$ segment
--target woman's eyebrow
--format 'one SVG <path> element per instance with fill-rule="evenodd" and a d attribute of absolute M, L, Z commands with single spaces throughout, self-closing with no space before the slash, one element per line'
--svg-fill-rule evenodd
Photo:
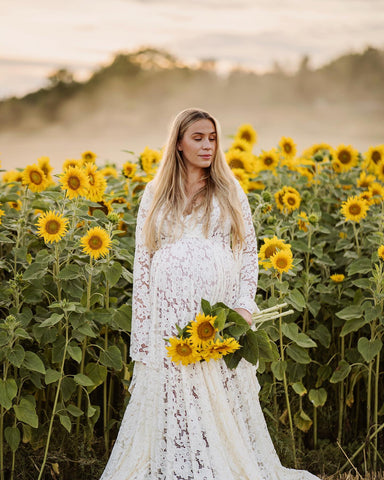
<path fill-rule="evenodd" d="M 198 132 L 192 132 L 192 135 L 203 135 L 206 133 Z M 212 131 L 214 132 L 210 132 L 209 135 L 216 135 L 216 132 Z"/>

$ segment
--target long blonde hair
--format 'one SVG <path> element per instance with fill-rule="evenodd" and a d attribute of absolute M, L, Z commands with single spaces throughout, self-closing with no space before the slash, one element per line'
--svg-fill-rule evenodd
<path fill-rule="evenodd" d="M 198 208 L 204 210 L 203 234 L 207 237 L 208 233 L 213 194 L 217 197 L 221 212 L 221 218 L 231 218 L 232 249 L 240 248 L 244 239 L 244 224 L 241 206 L 237 193 L 234 177 L 226 161 L 224 153 L 220 145 L 220 126 L 217 120 L 207 112 L 199 109 L 190 108 L 180 112 L 173 121 L 165 147 L 162 160 L 151 186 L 153 190 L 153 199 L 143 229 L 145 243 L 151 252 L 157 250 L 161 243 L 161 231 L 165 220 L 174 221 L 181 218 L 187 206 L 193 206 L 193 202 L 199 195 L 203 197 L 202 201 Z M 189 202 L 185 192 L 185 187 L 187 179 L 187 170 L 182 153 L 178 150 L 177 145 L 182 139 L 188 127 L 200 119 L 209 119 L 213 124 L 216 131 L 216 150 L 214 158 L 210 166 L 205 171 L 205 185 L 196 193 Z M 175 228 L 174 236 L 180 235 L 180 229 Z"/>

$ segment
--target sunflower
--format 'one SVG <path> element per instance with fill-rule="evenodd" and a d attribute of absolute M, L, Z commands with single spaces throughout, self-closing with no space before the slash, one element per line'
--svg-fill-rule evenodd
<path fill-rule="evenodd" d="M 252 144 L 241 138 L 235 138 L 230 148 L 230 150 L 239 150 L 245 152 L 251 152 L 252 150 Z"/>
<path fill-rule="evenodd" d="M 242 124 L 238 129 L 235 136 L 235 141 L 238 139 L 245 141 L 252 146 L 256 143 L 257 139 L 257 134 L 252 125 L 250 124 Z"/>
<path fill-rule="evenodd" d="M 111 245 L 111 240 L 106 230 L 102 228 L 97 226 L 92 228 L 88 231 L 86 235 L 81 238 L 81 244 L 83 247 L 83 252 L 95 259 L 99 258 L 101 256 L 105 256 L 108 252 Z"/>
<path fill-rule="evenodd" d="M 5 213 L 1 208 L 0 210 L 0 225 L 1 223 L 1 218 Z"/>
<path fill-rule="evenodd" d="M 367 202 L 357 196 L 349 197 L 346 201 L 342 203 L 341 212 L 347 220 L 358 222 L 364 218 L 365 218 L 369 208 L 369 206 Z"/>
<path fill-rule="evenodd" d="M 368 174 L 364 171 L 362 171 L 357 181 L 357 186 L 361 188 L 368 188 L 370 184 L 374 182 L 376 179 L 376 177 L 374 175 L 370 174 L 366 175 Z"/>
<path fill-rule="evenodd" d="M 380 204 L 383 201 L 384 197 L 384 188 L 381 184 L 377 182 L 373 182 L 368 188 L 368 190 L 371 194 L 372 198 L 376 204 Z"/>
<path fill-rule="evenodd" d="M 214 322 L 217 316 L 212 316 L 199 313 L 196 316 L 195 321 L 191 322 L 189 327 L 187 327 L 187 331 L 190 335 L 191 340 L 193 344 L 197 347 L 201 347 L 214 340 L 216 334 L 218 330 L 214 325 Z"/>
<path fill-rule="evenodd" d="M 348 235 L 344 232 L 340 232 L 339 235 L 340 238 L 344 239 L 348 238 Z"/>
<path fill-rule="evenodd" d="M 45 175 L 42 169 L 38 165 L 34 164 L 26 167 L 22 174 L 23 180 L 23 184 L 28 185 L 29 189 L 34 192 L 40 192 L 46 189 L 49 184 Z"/>
<path fill-rule="evenodd" d="M 293 264 L 293 256 L 291 250 L 279 250 L 271 256 L 270 260 L 273 268 L 279 272 L 279 273 L 288 272 L 291 268 Z"/>
<path fill-rule="evenodd" d="M 82 168 L 76 167 L 68 167 L 61 176 L 60 182 L 62 190 L 66 190 L 66 195 L 71 199 L 80 196 L 86 197 L 89 186 L 89 182 L 86 174 Z"/>
<path fill-rule="evenodd" d="M 382 181 L 384 181 L 384 159 L 382 159 L 376 164 L 375 169 L 375 173 L 378 178 Z"/>
<path fill-rule="evenodd" d="M 304 212 L 300 212 L 298 218 L 298 223 L 299 229 L 305 232 L 307 232 L 309 223 L 307 214 Z"/>
<path fill-rule="evenodd" d="M 307 157 L 314 157 L 317 162 L 319 159 L 323 161 L 328 159 L 333 152 L 333 149 L 329 144 L 325 143 L 318 143 L 320 144 L 315 144 L 308 148 L 303 151 L 302 156 Z"/>
<path fill-rule="evenodd" d="M 290 213 L 299 208 L 301 202 L 301 198 L 298 192 L 286 192 L 283 196 L 284 210 Z"/>
<path fill-rule="evenodd" d="M 156 170 L 157 164 L 158 164 L 160 160 L 162 155 L 161 152 L 148 148 L 150 147 L 145 147 L 144 151 L 140 154 L 140 158 L 142 169 L 148 174 L 154 174 Z"/>
<path fill-rule="evenodd" d="M 333 171 L 337 173 L 341 173 L 343 171 L 341 163 L 337 160 L 333 160 L 331 163 Z"/>
<path fill-rule="evenodd" d="M 266 186 L 262 181 L 249 181 L 248 186 L 248 190 L 249 192 L 257 190 L 263 190 L 267 187 Z"/>
<path fill-rule="evenodd" d="M 249 177 L 248 175 L 243 169 L 239 168 L 236 168 L 232 169 L 232 172 L 237 180 L 238 180 L 245 193 L 248 193 L 249 189 Z"/>
<path fill-rule="evenodd" d="M 295 156 L 297 151 L 296 146 L 292 138 L 288 137 L 282 137 L 279 142 L 278 144 L 284 156 L 293 157 Z"/>
<path fill-rule="evenodd" d="M 118 178 L 118 174 L 117 169 L 111 166 L 106 166 L 99 171 L 106 177 Z"/>
<path fill-rule="evenodd" d="M 38 235 L 42 237 L 46 243 L 53 242 L 51 243 L 60 241 L 62 237 L 66 234 L 67 230 L 68 219 L 62 218 L 62 214 L 57 213 L 51 210 L 40 216 L 36 224 L 38 227 Z"/>
<path fill-rule="evenodd" d="M 62 170 L 64 171 L 71 167 L 80 167 L 82 166 L 82 162 L 81 160 L 73 159 L 68 159 L 63 162 Z"/>
<path fill-rule="evenodd" d="M 272 149 L 269 151 L 262 151 L 262 152 L 257 159 L 257 163 L 260 170 L 275 170 L 279 163 L 279 159 L 278 154 L 276 149 Z"/>
<path fill-rule="evenodd" d="M 12 170 L 5 172 L 2 177 L 3 182 L 6 183 L 10 183 L 14 182 L 23 183 L 23 171 L 15 170 Z"/>
<path fill-rule="evenodd" d="M 43 171 L 49 184 L 51 185 L 55 183 L 51 175 L 53 168 L 50 164 L 50 160 L 48 156 L 45 156 L 38 158 L 38 165 Z"/>
<path fill-rule="evenodd" d="M 19 200 L 15 201 L 11 201 L 6 203 L 12 208 L 18 211 L 20 211 L 21 210 L 22 202 Z"/>
<path fill-rule="evenodd" d="M 368 169 L 369 171 L 374 172 L 376 165 L 380 162 L 384 160 L 384 145 L 377 145 L 379 146 L 370 147 L 366 153 L 365 151 L 364 158 L 363 167 Z"/>
<path fill-rule="evenodd" d="M 130 162 L 125 162 L 127 163 L 124 163 L 122 168 L 122 172 L 125 177 L 130 178 L 134 177 L 134 176 L 136 172 L 138 164 Z"/>
<path fill-rule="evenodd" d="M 349 171 L 353 167 L 357 165 L 359 157 L 358 151 L 350 145 L 346 146 L 342 144 L 338 146 L 335 150 L 335 160 L 339 165 L 342 172 Z"/>
<path fill-rule="evenodd" d="M 186 366 L 190 364 L 201 360 L 201 356 L 196 350 L 193 345 L 191 339 L 187 338 L 187 339 L 173 337 L 169 339 L 171 345 L 166 347 L 168 357 L 170 357 L 173 362 L 177 363 L 181 363 Z"/>
<path fill-rule="evenodd" d="M 382 245 L 378 248 L 377 252 L 379 257 L 383 260 L 384 260 L 384 245 Z"/>
<path fill-rule="evenodd" d="M 231 169 L 242 169 L 249 173 L 250 173 L 254 170 L 253 159 L 253 155 L 249 151 L 231 150 L 226 153 L 226 159 L 228 164 Z"/>
<path fill-rule="evenodd" d="M 93 152 L 91 151 L 86 151 L 81 154 L 81 159 L 84 166 L 87 163 L 95 163 L 97 155 Z"/>
<path fill-rule="evenodd" d="M 128 225 L 124 220 L 120 220 L 118 224 L 117 230 L 119 230 L 118 236 L 126 236 L 128 232 Z"/>
<path fill-rule="evenodd" d="M 330 279 L 335 283 L 342 283 L 345 278 L 346 277 L 342 274 L 334 274 L 330 276 Z"/>
<path fill-rule="evenodd" d="M 98 202 L 103 200 L 104 194 L 107 187 L 107 183 L 105 179 L 103 174 L 98 170 L 96 165 L 92 163 L 86 163 L 83 168 L 88 178 L 89 185 L 87 191 L 86 198 L 94 202 Z"/>
<path fill-rule="evenodd" d="M 285 240 L 279 239 L 275 235 L 272 239 L 266 238 L 264 239 L 264 243 L 261 247 L 259 253 L 259 257 L 261 262 L 266 269 L 271 268 L 272 265 L 270 260 L 273 255 L 279 251 L 285 250 L 290 251 L 291 244 L 285 244 Z"/>
<path fill-rule="evenodd" d="M 375 204 L 375 200 L 374 200 L 370 191 L 368 190 L 363 192 L 362 192 L 357 196 L 360 198 L 366 201 L 369 206 Z"/>
<path fill-rule="evenodd" d="M 241 347 L 239 343 L 233 338 L 228 338 L 223 340 L 219 339 L 214 342 L 208 343 L 200 352 L 203 359 L 209 362 L 211 359 L 218 360 L 225 355 L 232 353 L 239 349 Z"/>

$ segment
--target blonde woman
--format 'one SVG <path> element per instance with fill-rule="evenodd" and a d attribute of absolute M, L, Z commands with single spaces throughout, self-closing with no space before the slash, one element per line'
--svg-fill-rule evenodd
<path fill-rule="evenodd" d="M 142 197 L 137 220 L 132 309 L 131 357 L 135 362 L 130 401 L 125 413 L 115 445 L 101 480 L 258 480 L 277 479 L 308 480 L 317 478 L 307 472 L 287 469 L 280 464 L 269 435 L 258 399 L 259 386 L 254 366 L 242 359 L 236 370 L 229 370 L 223 360 L 194 363 L 186 366 L 174 363 L 167 356 L 164 339 L 177 334 L 174 324 L 185 325 L 199 312 L 202 297 L 212 304 L 220 301 L 235 309 L 249 322 L 256 307 L 254 300 L 257 286 L 258 264 L 256 239 L 248 199 L 227 164 L 220 143 L 220 129 L 217 120 L 206 112 L 198 109 L 187 109 L 177 115 L 172 125 L 160 167 L 153 181 L 148 183 Z"/>

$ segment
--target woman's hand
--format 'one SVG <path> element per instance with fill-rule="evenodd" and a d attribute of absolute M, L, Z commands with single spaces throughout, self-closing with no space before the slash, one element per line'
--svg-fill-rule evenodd
<path fill-rule="evenodd" d="M 235 308 L 234 310 L 242 316 L 247 322 L 250 326 L 252 323 L 252 317 L 251 313 L 247 310 L 243 308 Z"/>

